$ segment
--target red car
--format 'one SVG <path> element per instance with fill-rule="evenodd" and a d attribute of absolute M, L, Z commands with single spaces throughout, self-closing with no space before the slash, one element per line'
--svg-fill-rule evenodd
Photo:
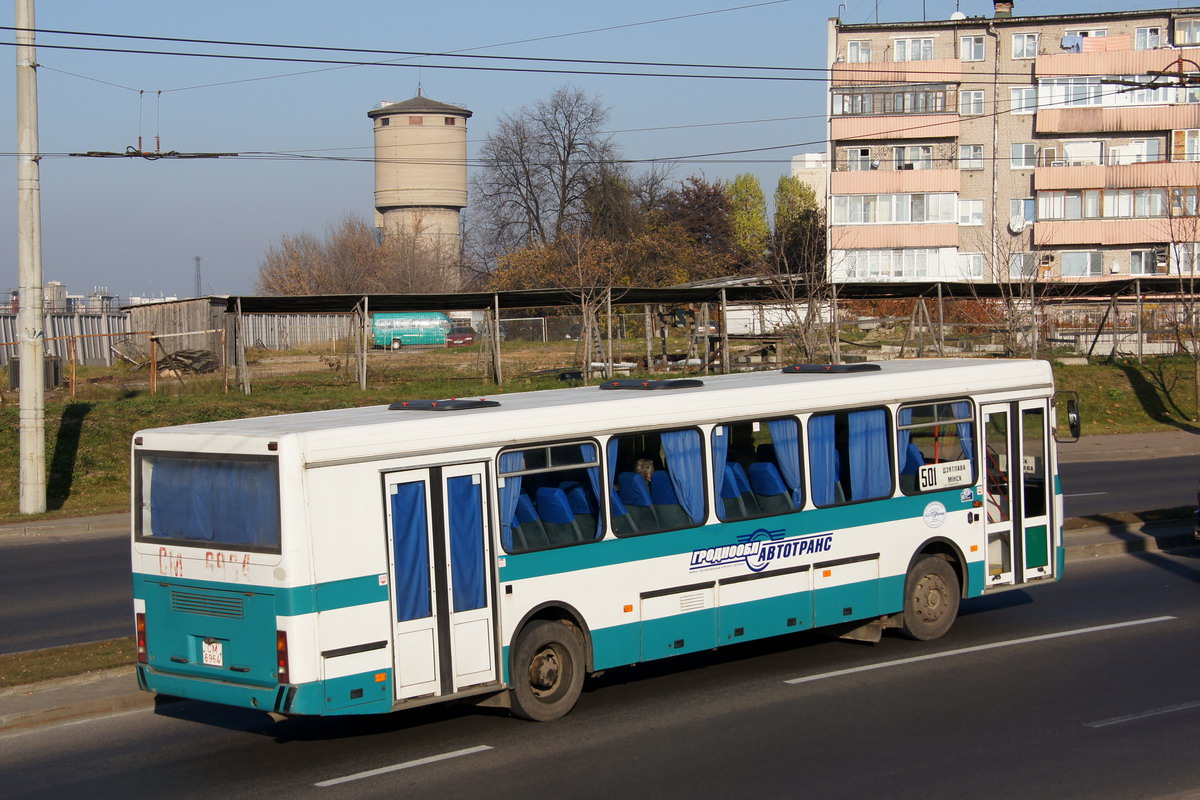
<path fill-rule="evenodd" d="M 469 326 L 456 326 L 451 328 L 446 337 L 446 343 L 447 347 L 466 346 L 476 343 L 476 332 Z"/>

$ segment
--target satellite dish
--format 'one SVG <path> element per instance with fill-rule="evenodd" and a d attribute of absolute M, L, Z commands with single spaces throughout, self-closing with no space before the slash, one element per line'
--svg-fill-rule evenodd
<path fill-rule="evenodd" d="M 1019 234 L 1025 229 L 1027 222 L 1022 214 L 1012 215 L 1008 224 L 1009 230 L 1014 234 Z"/>
<path fill-rule="evenodd" d="M 950 19 L 955 21 L 960 20 L 966 19 L 966 14 L 960 11 L 956 11 L 950 15 Z"/>

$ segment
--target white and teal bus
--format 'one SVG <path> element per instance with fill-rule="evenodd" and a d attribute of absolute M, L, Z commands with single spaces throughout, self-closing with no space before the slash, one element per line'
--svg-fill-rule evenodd
<path fill-rule="evenodd" d="M 589 672 L 819 627 L 858 639 L 876 639 L 886 627 L 920 640 L 947 632 L 963 599 L 1060 576 L 1063 566 L 1061 493 L 1056 470 L 1052 373 L 1045 362 L 1017 360 L 910 360 L 675 380 L 619 380 L 592 387 L 223 421 L 140 431 L 132 445 L 132 558 L 140 686 L 147 690 L 288 715 L 368 714 L 454 699 L 507 706 L 520 717 L 548 721 L 572 709 Z"/>

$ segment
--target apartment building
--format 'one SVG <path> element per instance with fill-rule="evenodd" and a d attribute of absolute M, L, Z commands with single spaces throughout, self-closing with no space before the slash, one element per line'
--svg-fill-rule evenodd
<path fill-rule="evenodd" d="M 1020 16 L 1013 3 L 996 0 L 992 17 L 955 16 L 942 21 L 853 25 L 830 19 L 828 42 L 830 61 L 829 273 L 835 281 L 1042 280 L 1089 283 L 1139 276 L 1200 272 L 1200 218 L 1196 213 L 1200 183 L 1200 7 L 1071 15 Z"/>

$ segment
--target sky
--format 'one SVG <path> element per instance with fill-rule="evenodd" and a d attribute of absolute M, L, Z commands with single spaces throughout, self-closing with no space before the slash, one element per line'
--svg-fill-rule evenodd
<path fill-rule="evenodd" d="M 957 9 L 970 16 L 992 16 L 992 0 L 673 0 L 604 2 L 351 0 L 333 5 L 303 0 L 208 0 L 204 3 L 136 3 L 125 0 L 36 0 L 37 41 L 43 276 L 79 296 L 100 288 L 122 297 L 193 296 L 196 256 L 201 258 L 201 294 L 253 294 L 260 261 L 284 235 L 321 234 L 349 214 L 372 220 L 374 181 L 368 111 L 381 101 L 401 101 L 417 94 L 470 109 L 468 158 L 472 159 L 498 119 L 568 86 L 580 88 L 611 108 L 607 128 L 626 160 L 668 160 L 676 182 L 696 174 L 715 181 L 753 172 L 769 197 L 796 152 L 825 152 L 825 86 L 818 70 L 826 67 L 827 18 L 838 15 L 852 23 L 945 19 Z M 9 79 L 0 83 L 0 118 L 8 118 L 9 146 L 0 148 L 0 213 L 8 222 L 0 236 L 0 290 L 17 288 L 14 34 L 5 30 Z M 1016 14 L 1052 14 L 1174 7 L 1172 0 L 1016 0 Z M 136 148 L 140 135 L 144 151 L 169 151 L 243 154 L 235 158 L 193 160 L 72 157 L 66 154 Z M 468 55 L 669 63 L 689 66 L 649 67 L 464 58 Z M 391 63 L 357 66 L 198 57 L 199 53 Z M 88 36 L 79 33 L 214 40 L 251 46 Z M 547 73 L 521 70 L 678 73 L 681 77 Z M 267 45 L 384 50 L 389 54 L 272 48 Z M 187 55 L 103 52 L 94 48 L 165 51 Z M 455 56 L 404 56 L 393 53 L 459 54 Z M 12 10 L 0 25 L 13 26 Z"/>

